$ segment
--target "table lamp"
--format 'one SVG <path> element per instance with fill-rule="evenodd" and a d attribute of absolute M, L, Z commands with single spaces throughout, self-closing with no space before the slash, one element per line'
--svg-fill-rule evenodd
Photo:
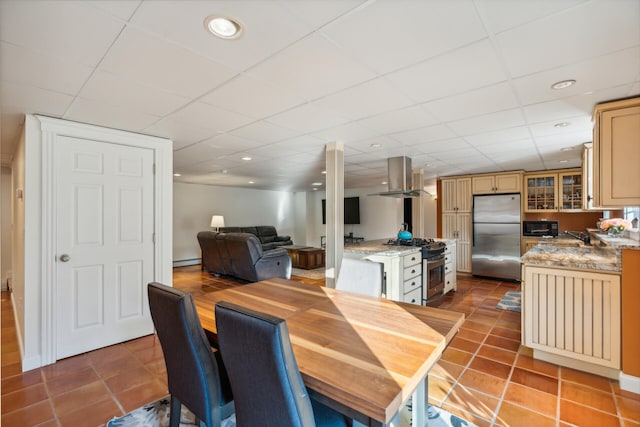
<path fill-rule="evenodd" d="M 213 227 L 216 232 L 218 232 L 220 227 L 224 227 L 224 217 L 221 215 L 213 215 L 212 217 L 210 226 Z"/>

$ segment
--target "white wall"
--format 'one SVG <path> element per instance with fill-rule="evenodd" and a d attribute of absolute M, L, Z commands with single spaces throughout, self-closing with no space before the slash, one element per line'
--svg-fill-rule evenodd
<path fill-rule="evenodd" d="M 2 166 L 0 169 L 0 239 L 1 243 L 0 250 L 0 286 L 2 290 L 6 289 L 7 279 L 11 271 L 11 265 L 12 225 L 12 198 L 14 194 L 12 190 L 11 179 L 12 181 L 11 168 Z"/>
<path fill-rule="evenodd" d="M 296 205 L 303 205 L 303 200 L 294 201 L 294 193 L 281 191 L 271 191 L 174 182 L 173 228 L 173 255 L 174 265 L 186 265 L 198 262 L 201 256 L 201 252 L 196 236 L 199 231 L 210 230 L 211 215 L 224 215 L 225 226 L 241 226 L 274 225 L 280 235 L 290 235 L 295 244 L 303 244 L 304 236 L 298 236 L 295 221 L 295 211 Z"/>

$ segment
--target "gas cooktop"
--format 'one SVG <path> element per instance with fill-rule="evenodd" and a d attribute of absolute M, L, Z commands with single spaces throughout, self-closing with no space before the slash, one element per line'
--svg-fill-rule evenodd
<path fill-rule="evenodd" d="M 410 239 L 391 239 L 384 245 L 395 246 L 426 246 L 435 243 L 435 240 L 430 238 L 429 239 L 417 238 Z"/>

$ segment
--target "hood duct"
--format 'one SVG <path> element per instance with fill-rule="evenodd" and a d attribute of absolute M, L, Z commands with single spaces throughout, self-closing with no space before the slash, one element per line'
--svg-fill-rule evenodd
<path fill-rule="evenodd" d="M 419 188 L 414 190 L 412 183 L 412 163 L 411 158 L 404 156 L 388 158 L 388 191 L 379 193 L 372 194 L 370 195 L 375 195 L 401 198 L 412 197 L 417 197 L 423 194 L 430 194 Z"/>

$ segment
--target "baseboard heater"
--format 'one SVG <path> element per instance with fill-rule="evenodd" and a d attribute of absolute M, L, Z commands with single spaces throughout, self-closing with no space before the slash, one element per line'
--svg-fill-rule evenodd
<path fill-rule="evenodd" d="M 181 267 L 195 265 L 201 264 L 201 258 L 194 258 L 196 259 L 178 260 L 174 260 L 173 263 L 173 267 Z"/>

